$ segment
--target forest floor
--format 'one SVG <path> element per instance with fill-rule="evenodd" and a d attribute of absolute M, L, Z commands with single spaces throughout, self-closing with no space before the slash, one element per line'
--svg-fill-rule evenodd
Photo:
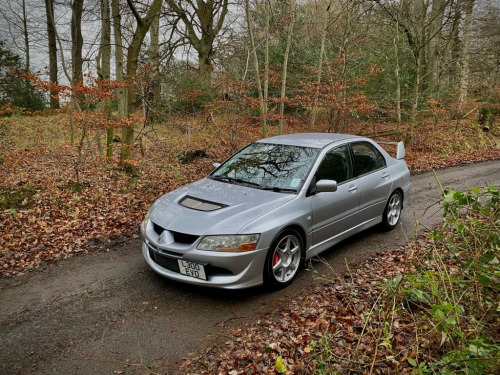
<path fill-rule="evenodd" d="M 119 169 L 116 160 L 110 163 L 100 159 L 95 140 L 85 141 L 81 159 L 76 146 L 66 143 L 69 138 L 67 120 L 64 115 L 0 118 L 0 225 L 3 229 L 0 235 L 0 276 L 11 277 L 45 269 L 55 261 L 89 253 L 110 250 L 116 244 L 138 236 L 138 226 L 149 206 L 158 196 L 210 173 L 213 162 L 222 161 L 240 147 L 260 137 L 260 127 L 238 129 L 212 124 L 192 127 L 188 132 L 185 124 L 146 129 L 142 145 L 137 145 L 137 174 L 131 175 Z M 415 243 L 390 254 L 378 255 L 344 277 L 317 287 L 306 297 L 299 297 L 277 313 L 278 319 L 261 321 L 256 325 L 234 330 L 232 338 L 222 347 L 209 347 L 200 357 L 188 359 L 180 372 L 240 373 L 244 371 L 275 372 L 277 357 L 283 358 L 283 367 L 298 373 L 308 371 L 312 358 L 317 362 L 318 349 L 329 347 L 334 357 L 343 358 L 348 351 L 378 357 L 390 355 L 384 352 L 369 353 L 374 348 L 354 339 L 356 335 L 364 337 L 366 344 L 377 339 L 363 335 L 366 330 L 360 317 L 372 306 L 380 291 L 376 286 L 406 268 L 407 258 L 425 251 L 426 240 L 420 237 Z M 416 129 L 412 144 L 406 146 L 406 160 L 412 174 L 480 161 L 500 159 L 500 136 L 494 127 L 488 134 L 470 120 L 439 122 L 432 120 Z M 398 350 L 401 358 L 412 358 L 413 353 L 404 350 L 412 332 L 408 318 L 394 323 L 398 328 L 391 344 Z M 380 123 L 349 129 L 351 133 L 368 134 L 374 139 L 393 125 Z M 207 154 L 186 163 L 182 160 L 186 153 L 202 150 Z M 393 371 L 411 371 L 411 363 L 394 361 Z M 430 335 L 422 348 L 435 347 L 435 341 L 441 337 Z M 253 337 L 276 337 L 275 342 L 263 345 Z M 342 332 L 342 343 L 328 347 L 336 333 Z M 298 126 L 290 126 L 284 131 L 289 133 L 308 131 Z M 336 327 L 325 317 L 333 314 L 337 317 Z M 145 154 L 139 156 L 141 147 Z"/>

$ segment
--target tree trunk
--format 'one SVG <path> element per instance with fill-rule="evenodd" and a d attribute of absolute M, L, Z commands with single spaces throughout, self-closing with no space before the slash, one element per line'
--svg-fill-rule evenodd
<path fill-rule="evenodd" d="M 287 38 L 284 56 L 283 58 L 282 77 L 280 97 L 280 108 L 279 131 L 280 136 L 283 132 L 284 114 L 286 91 L 287 70 L 289 55 L 291 47 L 293 28 L 295 20 L 295 0 L 291 0 L 290 9 L 291 17 L 292 17 L 289 23 L 287 31 Z"/>
<path fill-rule="evenodd" d="M 145 116 L 147 120 L 147 123 L 152 123 L 157 116 L 153 115 L 160 105 L 160 97 L 161 93 L 160 78 L 159 49 L 160 16 L 157 16 L 151 26 L 150 33 L 150 42 L 149 55 L 151 67 L 148 77 L 149 90 L 148 91 L 144 106 L 146 110 Z"/>
<path fill-rule="evenodd" d="M 29 33 L 27 21 L 26 7 L 25 0 L 22 0 L 22 14 L 23 30 L 23 34 L 25 53 L 25 64 L 24 68 L 26 72 L 30 72 L 30 52 L 29 37 Z"/>
<path fill-rule="evenodd" d="M 118 82 L 123 82 L 124 78 L 123 68 L 124 64 L 123 45 L 122 37 L 121 32 L 121 20 L 120 5 L 119 0 L 111 0 L 112 18 L 113 30 L 115 49 L 115 77 Z M 123 88 L 117 90 L 117 95 L 118 117 L 125 117 L 125 108 L 126 102 L 125 91 Z"/>
<path fill-rule="evenodd" d="M 311 112 L 310 125 L 311 130 L 314 130 L 316 121 L 317 108 L 318 104 L 319 96 L 319 87 L 321 83 L 322 72 L 323 66 L 323 57 L 325 49 L 326 35 L 328 26 L 329 18 L 329 11 L 331 3 L 329 1 L 326 11 L 324 22 L 322 29 L 320 50 L 317 68 L 317 77 L 316 81 L 317 87 L 314 99 L 313 107 Z"/>
<path fill-rule="evenodd" d="M 49 60 L 49 79 L 51 83 L 58 84 L 58 74 L 57 53 L 56 34 L 54 22 L 53 11 L 53 0 L 45 0 L 45 4 L 47 23 L 48 46 Z M 59 108 L 58 94 L 56 90 L 51 89 L 49 92 L 50 97 L 49 102 L 50 108 L 55 109 Z M 74 139 L 70 140 L 73 144 Z"/>
<path fill-rule="evenodd" d="M 460 59 L 460 75 L 459 98 L 459 103 L 460 111 L 465 103 L 466 98 L 468 93 L 469 73 L 469 47 L 471 35 L 472 16 L 473 14 L 474 0 L 465 0 L 465 16 L 463 34 L 463 39 L 461 52 Z"/>
<path fill-rule="evenodd" d="M 432 94 L 439 86 L 439 80 L 441 64 L 441 32 L 443 25 L 444 11 L 448 0 L 433 0 L 430 15 L 430 23 L 428 29 L 428 36 L 426 69 L 425 71 L 427 79 L 427 86 Z"/>
<path fill-rule="evenodd" d="M 264 56 L 265 59 L 264 64 L 264 70 L 263 93 L 263 102 L 264 112 L 266 117 L 266 121 L 262 123 L 263 136 L 267 138 L 267 125 L 268 103 L 269 79 L 269 42 L 270 12 L 269 5 L 266 0 L 264 4 L 265 8 L 265 27 L 264 31 L 265 35 Z"/>
<path fill-rule="evenodd" d="M 101 0 L 101 34 L 100 47 L 97 59 L 98 74 L 98 78 L 103 81 L 109 82 L 111 77 L 111 28 L 110 7 L 109 0 Z M 113 154 L 113 143 L 114 131 L 113 127 L 109 127 L 106 131 L 106 156 L 108 160 L 112 158 Z M 108 119 L 111 117 L 110 102 L 107 98 L 99 103 L 99 111 Z"/>
<path fill-rule="evenodd" d="M 417 122 L 418 112 L 422 82 L 422 70 L 425 65 L 425 53 L 423 41 L 424 41 L 426 36 L 425 22 L 428 4 L 423 0 L 419 0 L 415 2 L 416 24 L 416 29 L 413 50 L 413 54 L 415 66 L 414 67 L 415 73 L 414 71 L 415 80 L 413 90 L 413 99 L 411 115 L 411 122 L 412 124 L 409 135 L 410 138 L 408 143 L 412 142 L 414 128 Z"/>
<path fill-rule="evenodd" d="M 255 44 L 253 29 L 251 23 L 249 8 L 249 1 L 247 0 L 245 2 L 245 14 L 250 41 L 250 45 L 254 59 L 255 74 L 260 106 L 260 113 L 262 125 L 263 137 L 267 137 L 267 113 L 266 111 L 267 107 L 265 104 L 261 81 L 260 77 L 260 73 L 259 62 Z"/>
<path fill-rule="evenodd" d="M 352 22 L 353 14 L 357 9 L 356 3 L 347 9 L 346 19 L 346 23 L 343 29 L 343 34 L 342 43 L 340 51 L 340 55 L 342 59 L 342 90 L 341 94 L 344 107 L 345 109 L 347 107 L 348 87 L 348 58 L 347 58 L 349 51 L 348 51 L 352 37 Z M 330 122 L 329 129 L 333 129 L 338 132 L 344 132 L 346 124 L 346 115 L 341 115 L 343 116 L 336 121 L 338 125 L 342 120 L 342 127 L 336 129 L 334 127 L 335 125 Z M 341 110 L 339 108 L 337 111 L 338 115 L 337 116 L 338 118 L 341 114 Z"/>
<path fill-rule="evenodd" d="M 83 9 L 83 4 L 84 0 L 73 0 L 72 7 L 71 29 L 72 45 L 72 86 L 77 86 L 83 84 L 83 77 L 82 73 L 83 63 L 82 51 L 83 45 L 83 38 L 81 30 L 81 25 Z"/>
<path fill-rule="evenodd" d="M 399 57 L 399 47 L 398 42 L 399 28 L 397 23 L 396 25 L 396 35 L 394 39 L 395 55 L 395 70 L 396 92 L 396 116 L 398 125 L 401 125 L 402 118 L 401 117 L 401 88 L 400 75 L 399 70 L 400 72 Z"/>
<path fill-rule="evenodd" d="M 161 10 L 162 0 L 154 0 L 144 18 L 140 16 L 135 7 L 132 0 L 127 0 L 127 4 L 132 11 L 137 22 L 137 26 L 127 52 L 126 71 L 126 77 L 130 84 L 134 80 L 137 73 L 139 54 L 145 37 L 155 18 Z M 122 141 L 120 157 L 121 163 L 125 165 L 128 164 L 127 161 L 133 159 L 134 127 L 133 123 L 131 125 L 123 127 L 122 132 Z M 126 89 L 126 96 L 125 117 L 134 113 L 136 108 L 135 102 L 136 86 L 131 84 Z M 131 165 L 127 165 L 132 169 Z"/>
<path fill-rule="evenodd" d="M 462 0 L 456 0 L 454 7 L 454 13 L 452 27 L 450 33 L 448 46 L 445 55 L 448 59 L 448 64 L 449 68 L 448 71 L 448 75 L 449 85 L 454 89 L 458 88 L 459 76 L 459 71 L 458 66 L 460 59 L 461 42 L 460 37 L 460 27 L 462 15 Z"/>

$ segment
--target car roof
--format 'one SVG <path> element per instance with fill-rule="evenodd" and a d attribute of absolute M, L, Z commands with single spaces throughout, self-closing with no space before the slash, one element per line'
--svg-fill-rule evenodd
<path fill-rule="evenodd" d="M 281 135 L 262 139 L 256 142 L 262 143 L 281 144 L 295 146 L 299 146 L 315 148 L 322 148 L 333 143 L 343 141 L 349 139 L 358 140 L 367 138 L 352 135 L 333 133 L 297 133 L 295 134 Z"/>

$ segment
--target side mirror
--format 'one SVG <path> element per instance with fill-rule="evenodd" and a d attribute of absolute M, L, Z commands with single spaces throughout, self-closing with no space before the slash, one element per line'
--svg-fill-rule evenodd
<path fill-rule="evenodd" d="M 222 163 L 214 162 L 213 165 L 214 169 L 217 169 L 221 164 Z"/>
<path fill-rule="evenodd" d="M 316 184 L 316 192 L 333 192 L 337 191 L 337 182 L 333 180 L 328 180 L 322 179 L 324 180 L 319 180 Z"/>

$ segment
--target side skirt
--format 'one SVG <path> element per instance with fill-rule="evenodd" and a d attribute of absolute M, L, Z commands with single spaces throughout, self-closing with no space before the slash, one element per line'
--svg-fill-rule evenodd
<path fill-rule="evenodd" d="M 310 247 L 306 253 L 306 260 L 307 260 L 319 254 L 335 245 L 340 242 L 348 238 L 357 233 L 361 232 L 378 224 L 382 223 L 382 217 L 378 217 L 367 221 L 362 223 L 357 226 L 339 234 L 338 235 L 320 243 Z"/>

